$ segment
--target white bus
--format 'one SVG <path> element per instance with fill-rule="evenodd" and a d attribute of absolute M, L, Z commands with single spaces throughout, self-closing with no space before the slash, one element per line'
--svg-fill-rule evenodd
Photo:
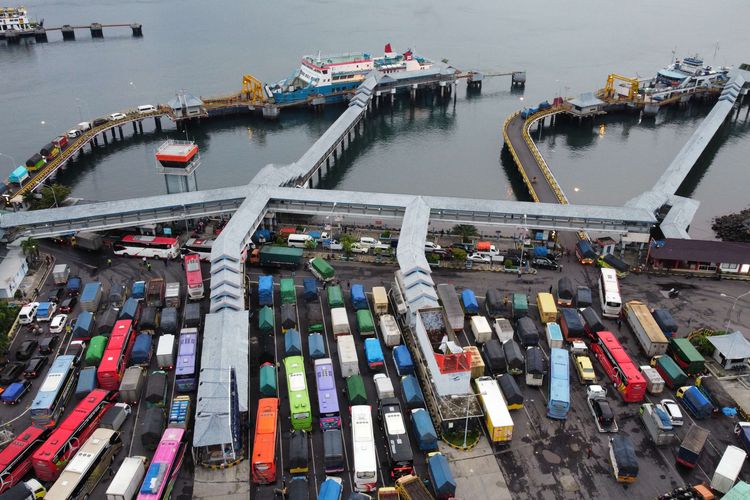
<path fill-rule="evenodd" d="M 313 245 L 317 242 L 310 235 L 302 234 L 292 234 L 288 236 L 287 244 L 289 247 L 304 248 L 306 247 L 307 242 L 312 242 Z"/>
<path fill-rule="evenodd" d="M 355 489 L 360 492 L 370 492 L 375 490 L 377 486 L 377 461 L 373 431 L 371 409 L 370 405 L 355 405 L 350 408 L 351 415 L 352 439 L 354 458 L 354 467 Z"/>
<path fill-rule="evenodd" d="M 115 456 L 123 446 L 119 432 L 104 428 L 100 428 L 95 430 L 89 438 L 77 452 L 67 465 L 57 480 L 48 491 L 45 498 L 52 500 L 82 499 L 88 497 L 97 485 L 105 471 L 111 467 Z"/>
<path fill-rule="evenodd" d="M 214 238 L 198 239 L 200 238 L 189 238 L 182 247 L 183 254 L 197 254 L 202 261 L 210 261 L 211 250 L 215 240 Z"/>
<path fill-rule="evenodd" d="M 131 235 L 126 235 L 120 241 L 113 245 L 113 251 L 115 255 L 122 256 L 129 256 L 153 258 L 156 257 L 164 259 L 176 259 L 180 253 L 179 243 L 177 238 L 161 236 Z"/>
<path fill-rule="evenodd" d="M 485 416 L 485 424 L 492 443 L 501 442 L 511 442 L 514 425 L 504 398 L 498 385 L 495 379 L 489 376 L 485 376 L 474 379 L 475 390 L 480 400 Z"/>
<path fill-rule="evenodd" d="M 609 318 L 618 318 L 621 312 L 622 306 L 617 275 L 615 269 L 605 268 L 601 268 L 600 278 L 598 282 L 599 296 L 603 316 Z"/>

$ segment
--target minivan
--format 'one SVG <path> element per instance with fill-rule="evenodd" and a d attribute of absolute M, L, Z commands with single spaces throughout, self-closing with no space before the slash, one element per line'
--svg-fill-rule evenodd
<path fill-rule="evenodd" d="M 151 113 L 157 111 L 157 108 L 152 105 L 149 104 L 145 105 L 139 105 L 137 108 L 138 113 L 141 114 L 146 114 Z"/>
<path fill-rule="evenodd" d="M 315 245 L 316 241 L 310 236 L 305 234 L 292 234 L 288 236 L 287 245 L 290 247 L 305 248 L 308 241 Z"/>
<path fill-rule="evenodd" d="M 425 241 L 424 246 L 425 252 L 432 252 L 436 250 L 438 250 L 442 248 L 441 246 L 433 242 L 427 241 Z"/>
<path fill-rule="evenodd" d="M 19 313 L 19 324 L 31 324 L 36 316 L 36 314 L 39 304 L 38 302 L 32 302 L 22 307 Z"/>

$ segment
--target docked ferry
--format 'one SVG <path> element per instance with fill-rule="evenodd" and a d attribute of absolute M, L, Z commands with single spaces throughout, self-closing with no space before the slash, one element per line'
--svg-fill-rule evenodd
<path fill-rule="evenodd" d="M 697 55 L 693 57 L 686 57 L 681 60 L 677 60 L 668 66 L 658 71 L 655 77 L 647 81 L 643 87 L 646 94 L 657 100 L 661 97 L 666 98 L 672 95 L 674 91 L 683 92 L 698 88 L 708 88 L 723 84 L 727 81 L 730 68 L 722 67 L 716 69 L 704 64 L 704 60 Z"/>
<path fill-rule="evenodd" d="M 363 82 L 370 71 L 376 70 L 386 73 L 411 72 L 432 68 L 433 62 L 425 58 L 415 55 L 410 49 L 403 53 L 392 52 L 391 45 L 387 43 L 383 56 L 375 57 L 363 52 L 324 56 L 304 56 L 299 67 L 292 76 L 269 86 L 268 90 L 273 96 L 275 103 L 282 104 L 298 102 L 319 96 L 325 98 L 326 103 L 341 101 L 347 91 L 353 90 Z"/>
<path fill-rule="evenodd" d="M 10 7 L 0 7 L 0 31 L 26 31 L 32 29 L 34 29 L 38 24 L 29 20 L 26 7 L 18 7 L 14 8 Z"/>

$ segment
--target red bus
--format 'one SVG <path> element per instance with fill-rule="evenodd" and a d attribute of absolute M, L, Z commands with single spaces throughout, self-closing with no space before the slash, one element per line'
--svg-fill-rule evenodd
<path fill-rule="evenodd" d="M 113 393 L 107 390 L 95 389 L 81 401 L 66 419 L 53 431 L 49 437 L 35 452 L 32 457 L 32 464 L 37 478 L 43 481 L 55 481 L 62 472 L 68 462 L 98 426 L 101 419 L 106 410 L 111 406 Z"/>
<path fill-rule="evenodd" d="M 6 447 L 0 453 L 0 494 L 16 485 L 32 468 L 32 462 L 31 457 L 35 450 L 43 443 L 50 433 L 50 429 L 42 429 L 34 426 L 30 426 L 22 432 Z"/>
<path fill-rule="evenodd" d="M 100 363 L 97 369 L 97 379 L 100 387 L 109 390 L 118 390 L 120 382 L 126 368 L 132 350 L 136 335 L 133 326 L 132 320 L 119 320 L 115 324 Z"/>
<path fill-rule="evenodd" d="M 176 238 L 160 236 L 134 235 L 126 235 L 118 242 L 113 245 L 113 254 L 120 256 L 130 256 L 167 259 L 176 259 L 179 255 L 180 251 L 179 246 L 179 240 Z"/>
<path fill-rule="evenodd" d="M 276 482 L 276 461 L 277 427 L 279 398 L 264 398 L 259 400 L 256 423 L 254 443 L 252 450 L 252 481 L 259 484 L 268 484 Z"/>
<path fill-rule="evenodd" d="M 186 275 L 188 298 L 194 300 L 201 300 L 204 296 L 204 287 L 201 269 L 200 256 L 196 254 L 189 254 L 184 257 L 184 266 Z"/>
<path fill-rule="evenodd" d="M 623 400 L 627 402 L 640 402 L 644 399 L 646 390 L 646 383 L 637 366 L 631 359 L 612 332 L 603 331 L 596 333 L 596 341 L 592 343 L 592 350 L 606 373 L 613 382 L 618 390 L 622 395 Z"/>

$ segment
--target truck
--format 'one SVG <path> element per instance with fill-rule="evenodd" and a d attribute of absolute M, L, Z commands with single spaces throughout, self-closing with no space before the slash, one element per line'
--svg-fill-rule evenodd
<path fill-rule="evenodd" d="M 147 333 L 141 333 L 136 337 L 131 354 L 130 363 L 134 365 L 148 366 L 151 358 L 152 350 L 152 336 Z"/>
<path fill-rule="evenodd" d="M 745 451 L 735 446 L 729 445 L 724 452 L 720 461 L 717 466 L 711 481 L 711 488 L 723 494 L 727 493 L 734 485 L 739 475 L 747 455 Z"/>
<path fill-rule="evenodd" d="M 69 276 L 65 289 L 66 296 L 71 297 L 77 297 L 80 293 L 82 282 L 81 278 L 77 276 Z"/>
<path fill-rule="evenodd" d="M 485 296 L 485 310 L 487 315 L 491 318 L 499 318 L 505 313 L 506 309 L 507 300 L 503 295 L 501 291 L 497 289 L 487 289 Z"/>
<path fill-rule="evenodd" d="M 311 273 L 322 282 L 329 282 L 333 280 L 335 275 L 335 270 L 324 258 L 316 257 L 309 260 L 307 266 Z"/>
<path fill-rule="evenodd" d="M 684 385 L 687 381 L 687 377 L 677 364 L 670 357 L 665 355 L 662 355 L 657 357 L 654 363 L 656 370 L 662 377 L 668 387 L 672 389 Z"/>
<path fill-rule="evenodd" d="M 380 328 L 383 339 L 386 346 L 391 347 L 398 346 L 401 342 L 401 332 L 395 319 L 391 314 L 382 314 L 379 319 Z"/>
<path fill-rule="evenodd" d="M 337 337 L 337 345 L 342 375 L 345 378 L 350 376 L 359 374 L 359 363 L 354 340 L 351 335 L 341 335 Z"/>
<path fill-rule="evenodd" d="M 584 320 L 584 328 L 587 334 L 592 340 L 596 339 L 596 333 L 607 330 L 597 312 L 591 307 L 586 307 L 581 310 L 581 315 Z"/>
<path fill-rule="evenodd" d="M 179 308 L 181 304 L 180 282 L 168 282 L 166 284 L 164 298 L 166 307 L 170 307 Z"/>
<path fill-rule="evenodd" d="M 175 357 L 176 337 L 172 334 L 162 334 L 159 338 L 157 345 L 156 355 L 158 367 L 162 370 L 171 370 L 175 364 Z"/>
<path fill-rule="evenodd" d="M 125 370 L 122 380 L 120 384 L 119 393 L 120 401 L 124 403 L 135 404 L 139 404 L 140 396 L 145 380 L 145 371 L 143 367 L 139 366 L 131 366 Z"/>
<path fill-rule="evenodd" d="M 377 286 L 372 288 L 373 304 L 374 310 L 376 315 L 380 315 L 387 314 L 388 310 L 388 301 L 386 288 L 381 286 Z"/>
<path fill-rule="evenodd" d="M 648 365 L 644 365 L 639 367 L 642 375 L 646 381 L 647 385 L 647 389 L 649 393 L 654 395 L 659 394 L 663 391 L 665 385 L 665 381 L 656 369 Z"/>
<path fill-rule="evenodd" d="M 376 393 L 379 401 L 383 399 L 395 397 L 394 388 L 391 379 L 387 375 L 382 373 L 378 373 L 373 376 L 373 381 L 376 389 Z"/>
<path fill-rule="evenodd" d="M 737 412 L 737 405 L 731 395 L 725 390 L 720 381 L 711 375 L 704 375 L 696 378 L 695 384 L 709 400 L 714 407 L 716 412 L 721 412 L 728 416 L 734 416 Z"/>
<path fill-rule="evenodd" d="M 426 452 L 434 451 L 438 450 L 438 435 L 434 427 L 433 423 L 427 410 L 423 408 L 411 409 L 411 419 L 417 443 L 419 450 Z"/>
<path fill-rule="evenodd" d="M 127 418 L 132 413 L 132 409 L 129 404 L 120 402 L 122 403 L 117 403 L 109 407 L 104 414 L 99 424 L 99 427 L 115 431 L 119 431 Z"/>
<path fill-rule="evenodd" d="M 428 473 L 431 485 L 437 499 L 446 500 L 455 497 L 456 489 L 456 482 L 451 471 L 448 461 L 442 453 L 438 452 L 429 453 L 427 459 L 428 469 Z"/>
<path fill-rule="evenodd" d="M 331 285 L 326 288 L 327 301 L 330 308 L 344 307 L 344 301 L 342 289 L 339 285 Z"/>
<path fill-rule="evenodd" d="M 437 284 L 437 293 L 441 304 L 444 310 L 449 327 L 455 332 L 459 332 L 463 331 L 464 325 L 464 313 L 454 286 L 450 284 Z"/>
<path fill-rule="evenodd" d="M 415 375 L 410 374 L 401 376 L 401 383 L 403 399 L 408 409 L 425 408 L 425 401 L 424 396 Z"/>
<path fill-rule="evenodd" d="M 83 310 L 95 313 L 100 305 L 103 293 L 102 283 L 98 282 L 90 282 L 85 285 L 80 297 L 80 303 Z"/>
<path fill-rule="evenodd" d="M 141 280 L 132 283 L 130 297 L 136 300 L 141 300 L 145 298 L 146 282 Z"/>
<path fill-rule="evenodd" d="M 89 232 L 85 232 L 81 231 L 76 234 L 75 239 L 75 246 L 90 251 L 96 251 L 100 250 L 103 246 L 103 240 L 100 234 Z"/>
<path fill-rule="evenodd" d="M 504 318 L 496 318 L 493 327 L 498 340 L 503 343 L 514 338 L 514 331 L 513 327 L 511 323 L 508 319 Z"/>
<path fill-rule="evenodd" d="M 639 412 L 641 419 L 650 437 L 657 446 L 661 446 L 671 444 L 675 439 L 676 435 L 669 416 L 660 405 L 649 403 L 645 403 L 640 406 Z"/>
<path fill-rule="evenodd" d="M 511 300 L 511 310 L 512 318 L 516 320 L 527 315 L 528 313 L 528 298 L 526 294 L 522 293 L 513 293 Z"/>
<path fill-rule="evenodd" d="M 189 419 L 191 414 L 190 409 L 191 401 L 190 396 L 182 395 L 174 398 L 171 405 L 168 417 L 168 428 L 177 428 L 188 429 L 190 425 Z"/>
<path fill-rule="evenodd" d="M 694 386 L 683 386 L 678 389 L 675 396 L 680 400 L 685 408 L 697 419 L 702 419 L 710 417 L 714 410 L 713 406 L 700 389 Z"/>
<path fill-rule="evenodd" d="M 483 359 L 478 348 L 474 344 L 469 346 L 464 346 L 463 351 L 470 354 L 471 358 L 471 367 L 470 365 L 472 379 L 480 377 L 485 375 L 485 364 Z"/>
<path fill-rule="evenodd" d="M 668 346 L 667 340 L 663 333 L 651 314 L 647 306 L 643 302 L 636 300 L 626 302 L 623 310 L 625 318 L 647 356 L 650 357 L 666 353 Z"/>
<path fill-rule="evenodd" d="M 464 289 L 461 294 L 461 301 L 466 315 L 477 314 L 479 313 L 479 308 L 477 299 L 475 293 L 470 289 Z"/>
<path fill-rule="evenodd" d="M 142 456 L 133 456 L 125 458 L 114 476 L 111 480 L 106 492 L 106 496 L 107 500 L 129 500 L 133 499 L 138 491 L 145 474 L 146 466 L 148 459 Z"/>
<path fill-rule="evenodd" d="M 70 266 L 67 264 L 58 264 L 53 267 L 52 273 L 54 282 L 57 285 L 64 285 L 67 283 L 70 272 Z"/>
<path fill-rule="evenodd" d="M 372 315 L 368 309 L 356 310 L 356 317 L 357 325 L 360 336 L 371 336 L 375 335 L 375 326 L 374 321 Z"/>
<path fill-rule="evenodd" d="M 5 491 L 0 497 L 4 500 L 33 500 L 45 498 L 47 491 L 41 483 L 35 479 L 32 478 L 24 482 L 20 482 Z"/>
<path fill-rule="evenodd" d="M 249 260 L 250 265 L 256 265 L 263 267 L 290 268 L 293 269 L 298 268 L 302 261 L 303 253 L 303 249 L 294 247 L 265 245 L 252 251 Z"/>
<path fill-rule="evenodd" d="M 475 342 L 480 343 L 484 343 L 492 339 L 492 329 L 490 326 L 488 320 L 483 316 L 475 315 L 472 316 L 470 321 L 471 325 L 471 329 L 474 335 Z"/>
<path fill-rule="evenodd" d="M 666 309 L 656 309 L 652 311 L 654 319 L 661 329 L 664 334 L 667 338 L 674 338 L 678 330 L 678 326 L 670 312 Z"/>
<path fill-rule="evenodd" d="M 280 278 L 280 294 L 282 305 L 287 304 L 296 304 L 296 292 L 295 283 L 293 278 Z"/>
<path fill-rule="evenodd" d="M 384 366 L 384 359 L 382 349 L 379 340 L 376 338 L 367 338 L 364 343 L 365 351 L 365 355 L 368 367 L 371 371 L 381 371 Z"/>
<path fill-rule="evenodd" d="M 688 468 L 694 468 L 698 461 L 700 455 L 708 439 L 710 432 L 696 424 L 692 424 L 678 449 L 677 453 L 676 462 Z"/>
<path fill-rule="evenodd" d="M 600 386 L 596 385 L 591 385 L 587 387 L 587 396 L 586 400 L 595 422 L 598 431 L 602 433 L 613 433 L 618 432 L 618 428 L 613 411 L 606 398 L 606 390 Z"/>
<path fill-rule="evenodd" d="M 37 322 L 50 321 L 54 314 L 58 306 L 53 302 L 40 302 L 37 308 L 35 318 Z"/>
<path fill-rule="evenodd" d="M 160 307 L 164 307 L 165 280 L 161 278 L 153 278 L 148 281 L 145 300 L 147 306 Z"/>
<path fill-rule="evenodd" d="M 582 340 L 585 335 L 585 330 L 583 320 L 577 309 L 569 308 L 560 308 L 560 326 L 563 336 L 567 342 L 571 342 L 575 340 Z"/>
<path fill-rule="evenodd" d="M 344 307 L 340 307 L 331 309 L 331 320 L 333 329 L 333 333 L 334 337 L 345 335 L 350 335 L 351 333 L 346 310 Z"/>
<path fill-rule="evenodd" d="M 361 310 L 368 309 L 368 302 L 365 293 L 363 284 L 352 284 L 350 291 L 350 298 L 353 306 L 356 311 Z"/>
<path fill-rule="evenodd" d="M 628 483 L 636 481 L 639 470 L 639 466 L 632 441 L 627 435 L 616 435 L 610 439 L 609 446 L 609 456 L 613 469 L 614 476 L 618 482 Z"/>
<path fill-rule="evenodd" d="M 261 275 L 258 279 L 258 300 L 260 306 L 273 306 L 273 277 L 266 275 Z"/>
<path fill-rule="evenodd" d="M 393 350 L 393 357 L 394 365 L 399 376 L 410 374 L 414 374 L 414 363 L 410 353 L 406 345 L 398 345 Z"/>
<path fill-rule="evenodd" d="M 411 474 L 400 477 L 396 482 L 396 488 L 399 492 L 400 498 L 407 500 L 434 500 L 434 498 L 429 492 L 420 478 Z"/>
<path fill-rule="evenodd" d="M 669 342 L 668 352 L 674 360 L 687 375 L 694 376 L 704 371 L 705 367 L 705 359 L 692 344 L 687 338 L 671 338 Z"/>

